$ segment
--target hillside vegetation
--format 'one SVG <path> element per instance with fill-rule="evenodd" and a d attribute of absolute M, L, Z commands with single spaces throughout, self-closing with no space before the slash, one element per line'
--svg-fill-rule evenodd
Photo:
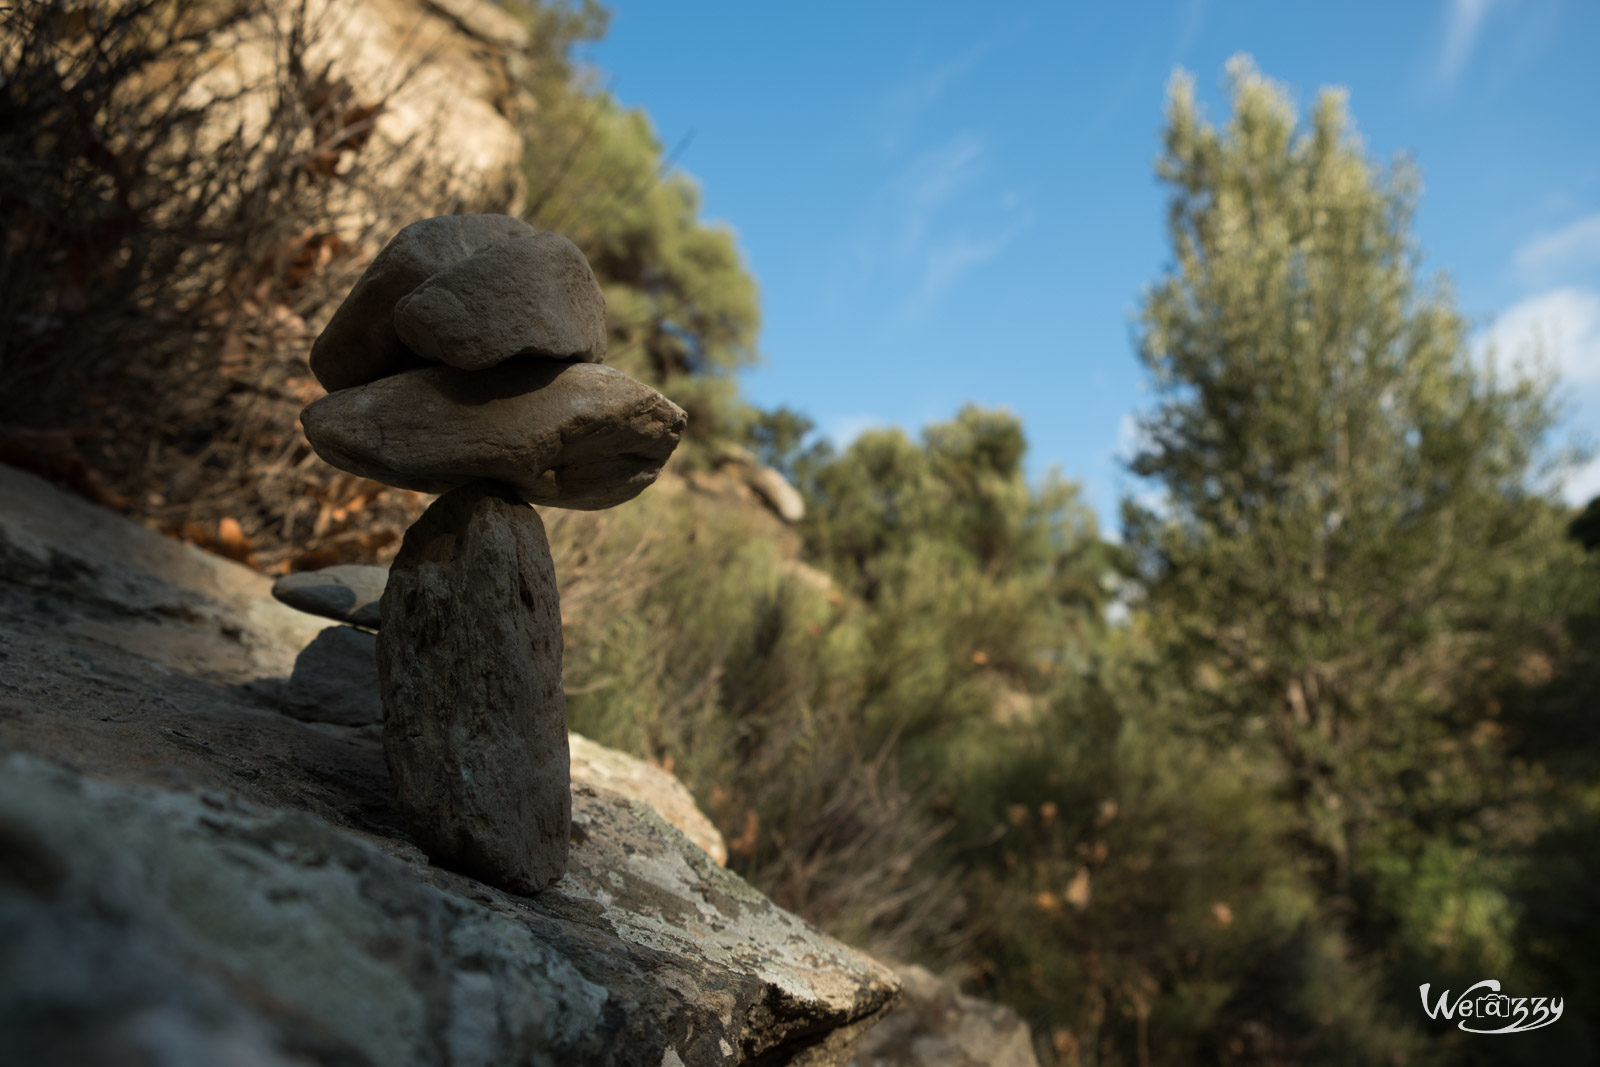
<path fill-rule="evenodd" d="M 1241 61 L 1229 69 L 1230 113 L 1221 126 L 1203 120 L 1186 80 L 1173 81 L 1158 172 L 1167 188 L 1172 259 L 1143 299 L 1138 348 L 1157 398 L 1132 469 L 1161 490 L 1159 507 L 1127 505 L 1121 539 L 1108 541 L 1070 482 L 1028 483 L 1025 428 L 1007 413 L 971 408 L 919 432 L 870 431 L 840 451 L 814 441 L 803 413 L 752 409 L 733 376 L 755 358 L 759 295 L 729 230 L 702 221 L 695 184 L 668 160 L 646 116 L 622 107 L 569 60 L 574 44 L 605 30 L 600 8 L 515 7 L 531 30 L 523 214 L 582 246 L 606 289 L 612 362 L 688 408 L 692 431 L 659 484 L 625 508 L 547 515 L 566 614 L 569 715 L 575 730 L 670 766 L 727 835 L 732 866 L 781 904 L 881 956 L 928 963 L 1026 1015 L 1043 1056 L 1063 1064 L 1580 1062 L 1596 1058 L 1599 792 L 1596 528 L 1537 489 L 1553 414 L 1551 383 L 1475 363 L 1447 285 L 1422 277 L 1410 226 L 1416 176 L 1369 160 L 1335 91 L 1301 117 L 1281 88 Z M 144 84 L 160 51 L 228 5 L 145 1 L 63 22 L 79 6 L 57 0 L 0 16 L 37 45 L 0 56 L 0 200 L 6 215 L 7 326 L 0 336 L 6 454 L 175 532 L 277 570 L 385 556 L 423 501 L 321 467 L 293 426 L 306 395 L 305 344 L 360 262 L 344 245 L 268 242 L 266 233 L 316 234 L 324 180 L 297 158 L 220 155 L 274 195 L 212 230 L 203 167 L 131 171 L 87 133 L 73 93 Z M 1460 989 L 1491 976 L 1518 994 L 1567 997 L 1559 1025 L 1513 1039 L 1471 1039 L 1419 1012 L 1418 984 Z M 784 472 L 807 499 L 805 521 L 789 528 L 738 488 L 737 447 Z M 178 110 L 133 131 L 166 160 L 192 116 Z M 121 302 L 81 303 L 85 248 Z M 213 270 L 227 241 L 258 257 L 245 303 L 239 266 Z M 31 186 L 31 158 L 75 177 L 54 187 Z M 320 111 L 285 105 L 280 120 L 316 132 Z M 280 99 L 315 100 L 291 77 Z M 113 418 L 84 406 L 120 396 Z"/>

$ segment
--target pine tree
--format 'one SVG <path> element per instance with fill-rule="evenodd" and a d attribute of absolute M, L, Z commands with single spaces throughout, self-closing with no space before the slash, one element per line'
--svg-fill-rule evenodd
<path fill-rule="evenodd" d="M 1159 398 L 1132 468 L 1164 489 L 1163 507 L 1124 506 L 1130 541 L 1146 573 L 1149 619 L 1189 690 L 1194 719 L 1215 741 L 1261 753 L 1298 825 L 1295 844 L 1308 855 L 1328 908 L 1359 940 L 1388 941 L 1424 957 L 1493 962 L 1505 954 L 1511 910 L 1493 880 L 1484 813 L 1512 802 L 1516 779 L 1505 757 L 1495 691 L 1559 634 L 1561 573 L 1577 564 L 1556 508 L 1530 489 L 1553 416 L 1548 384 L 1476 361 L 1446 283 L 1419 281 L 1420 255 L 1409 229 L 1420 183 L 1404 161 L 1383 170 L 1368 160 L 1338 91 L 1324 91 L 1303 127 L 1285 91 L 1238 57 L 1227 68 L 1233 115 L 1221 130 L 1202 120 L 1187 76 L 1173 80 L 1159 176 L 1171 189 L 1169 228 L 1175 262 L 1143 300 L 1140 352 Z"/>

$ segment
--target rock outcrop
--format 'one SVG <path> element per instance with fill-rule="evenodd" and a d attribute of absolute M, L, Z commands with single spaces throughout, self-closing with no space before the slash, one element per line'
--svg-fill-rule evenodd
<path fill-rule="evenodd" d="M 624 754 L 572 733 L 569 737 L 572 779 L 598 788 L 620 793 L 644 802 L 721 866 L 727 864 L 728 855 L 724 839 L 713 823 L 700 811 L 688 789 L 674 776 L 658 766 Z"/>
<path fill-rule="evenodd" d="M 197 107 L 213 104 L 200 140 L 220 143 L 237 133 L 254 144 L 269 135 L 288 41 L 304 49 L 301 65 L 327 128 L 317 131 L 336 147 L 326 164 L 338 180 L 339 233 L 364 245 L 369 229 L 387 219 L 396 204 L 412 215 L 441 210 L 517 211 L 523 197 L 521 116 L 534 104 L 518 80 L 527 63 L 528 28 L 492 0 L 299 0 L 269 3 L 243 20 L 223 20 L 224 28 L 206 41 L 184 103 Z M 345 182 L 358 166 L 372 181 Z"/>
<path fill-rule="evenodd" d="M 10 1060 L 40 1067 L 213 1064 L 822 1064 L 847 1062 L 849 1046 L 892 1002 L 895 976 L 782 911 L 714 862 L 641 801 L 618 792 L 628 774 L 583 775 L 588 760 L 573 759 L 573 842 L 567 875 L 535 897 L 516 895 L 429 863 L 403 829 L 375 727 L 303 721 L 284 712 L 297 660 L 327 624 L 273 601 L 268 577 L 161 537 L 10 469 L 0 468 L 0 938 L 0 1045 Z"/>
<path fill-rule="evenodd" d="M 799 524 L 805 516 L 805 498 L 779 471 L 761 464 L 749 449 L 737 445 L 723 444 L 716 457 L 719 468 L 731 472 L 753 497 L 784 523 L 791 526 Z"/>

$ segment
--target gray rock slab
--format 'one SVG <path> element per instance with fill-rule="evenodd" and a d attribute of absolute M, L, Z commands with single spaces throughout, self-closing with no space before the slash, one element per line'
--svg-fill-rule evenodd
<path fill-rule="evenodd" d="M 573 780 L 642 800 L 720 865 L 727 864 L 727 850 L 722 834 L 705 814 L 698 808 L 692 795 L 682 782 L 661 767 L 606 747 L 570 731 L 568 736 Z"/>
<path fill-rule="evenodd" d="M 177 670 L 225 683 L 288 676 L 301 649 L 323 629 L 324 622 L 275 601 L 268 593 L 273 580 L 234 562 L 167 537 L 54 487 L 33 475 L 0 464 L 0 581 L 18 589 L 32 589 L 50 602 L 76 605 L 72 612 L 63 611 L 60 626 L 71 633 L 150 657 Z"/>
<path fill-rule="evenodd" d="M 529 503 L 586 510 L 604 508 L 629 500 L 652 483 L 675 447 L 688 419 L 682 409 L 653 389 L 612 368 L 594 364 L 521 359 L 480 372 L 440 366 L 406 372 L 320 398 L 302 411 L 302 425 L 313 448 L 333 466 L 401 488 L 441 494 L 480 479 L 509 484 Z"/>
<path fill-rule="evenodd" d="M 492 483 L 476 483 L 439 497 L 408 530 L 391 569 L 377 649 L 384 718 L 384 751 L 404 819 L 414 839 L 436 862 L 513 891 L 536 893 L 565 872 L 570 832 L 570 768 L 562 677 L 562 627 L 554 569 L 541 518 L 531 507 Z"/>
<path fill-rule="evenodd" d="M 553 232 L 504 238 L 431 276 L 399 301 L 394 312 L 395 331 L 404 343 L 422 357 L 466 370 L 487 369 L 520 354 L 600 363 L 606 346 L 605 303 L 600 287 L 581 251 L 568 239 Z"/>
<path fill-rule="evenodd" d="M 426 362 L 402 342 L 394 328 L 394 308 L 399 301 L 427 279 L 485 247 L 509 236 L 534 234 L 538 231 L 523 220 L 507 215 L 481 214 L 440 216 L 417 221 L 400 230 L 377 255 L 313 344 L 309 359 L 312 372 L 325 389 L 333 391 L 360 385 L 421 365 Z"/>
<path fill-rule="evenodd" d="M 375 631 L 380 623 L 379 603 L 388 577 L 388 568 L 361 564 L 346 564 L 281 576 L 272 585 L 272 595 L 279 601 L 301 611 Z"/>
<path fill-rule="evenodd" d="M 783 911 L 708 857 L 641 800 L 576 779 L 568 874 L 536 897 L 513 895 L 429 863 L 403 830 L 376 730 L 297 721 L 266 695 L 322 624 L 271 600 L 265 576 L 156 535 L 12 470 L 0 468 L 0 661 L 0 1049 L 35 1067 L 242 1065 L 482 1064 L 595 1065 L 848 1063 L 850 1043 L 883 1014 L 898 988 L 894 974 Z"/>

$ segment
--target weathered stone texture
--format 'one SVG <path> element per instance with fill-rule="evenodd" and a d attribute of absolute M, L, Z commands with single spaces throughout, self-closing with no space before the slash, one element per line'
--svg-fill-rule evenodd
<path fill-rule="evenodd" d="M 344 726 L 360 726 L 382 722 L 375 635 L 369 631 L 348 626 L 330 626 L 324 630 L 300 653 L 283 694 L 283 710 L 294 717 L 309 722 L 329 723 Z"/>
<path fill-rule="evenodd" d="M 375 631 L 380 623 L 379 604 L 388 575 L 388 568 L 359 564 L 344 564 L 282 576 L 273 583 L 272 595 L 281 602 L 302 611 Z"/>
<path fill-rule="evenodd" d="M 606 747 L 577 734 L 568 732 L 573 779 L 595 787 L 620 793 L 643 801 L 720 865 L 726 865 L 728 857 L 725 841 L 713 822 L 698 808 L 692 795 L 682 782 L 661 767 Z"/>
<path fill-rule="evenodd" d="M 896 994 L 893 974 L 779 909 L 692 844 L 641 801 L 618 793 L 628 776 L 575 780 L 569 873 L 535 897 L 516 895 L 428 863 L 403 830 L 376 729 L 297 721 L 282 712 L 282 694 L 296 656 L 326 624 L 272 600 L 270 579 L 152 532 L 0 466 L 0 1058 L 37 1067 L 358 1066 L 820 1064 L 848 1062 L 850 1041 L 880 1016 Z"/>
<path fill-rule="evenodd" d="M 477 372 L 442 366 L 410 371 L 325 396 L 306 407 L 301 417 L 309 441 L 322 457 L 339 468 L 403 488 L 441 493 L 482 479 L 511 485 L 530 503 L 578 509 L 599 509 L 627 501 L 652 484 L 677 443 L 687 421 L 684 411 L 656 391 L 605 365 L 544 360 L 520 360 Z"/>
<path fill-rule="evenodd" d="M 426 361 L 402 342 L 394 326 L 394 305 L 429 278 L 499 240 L 516 235 L 532 235 L 538 231 L 523 220 L 506 215 L 480 214 L 431 217 L 414 222 L 399 231 L 380 251 L 314 343 L 309 357 L 311 369 L 323 387 L 331 392 L 365 384 L 408 369 L 426 365 Z"/>
<path fill-rule="evenodd" d="M 391 571 L 383 602 L 377 654 L 385 717 L 383 749 L 409 831 L 434 861 L 515 891 L 534 892 L 555 881 L 565 872 L 570 825 L 569 763 L 561 666 L 562 638 L 558 592 L 542 521 L 534 510 L 495 486 L 480 482 L 440 497 L 408 531 Z"/>
<path fill-rule="evenodd" d="M 583 254 L 568 238 L 549 232 L 507 237 L 436 273 L 399 301 L 394 310 L 394 325 L 401 341 L 424 358 L 467 370 L 486 369 L 519 355 L 601 362 L 606 348 L 605 302 L 598 283 Z"/>

